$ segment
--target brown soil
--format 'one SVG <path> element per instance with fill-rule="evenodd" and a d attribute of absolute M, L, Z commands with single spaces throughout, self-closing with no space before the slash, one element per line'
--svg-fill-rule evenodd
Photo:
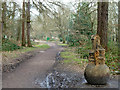
<path fill-rule="evenodd" d="M 118 79 L 119 75 L 112 75 L 111 74 L 110 79 L 107 85 L 91 85 L 87 83 L 84 77 L 84 71 L 85 67 L 80 67 L 82 66 L 75 64 L 77 65 L 71 64 L 67 64 L 59 63 L 55 69 L 55 70 L 59 72 L 59 71 L 63 73 L 63 72 L 68 74 L 69 76 L 72 72 L 72 74 L 78 74 L 78 77 L 82 79 L 81 80 L 80 83 L 82 84 L 78 84 L 80 85 L 75 87 L 78 88 L 118 88 L 119 85 L 118 84 L 119 80 Z"/>
<path fill-rule="evenodd" d="M 40 49 L 38 50 L 27 52 L 23 54 L 22 54 L 17 58 L 8 60 L 7 63 L 2 63 L 2 71 L 5 72 L 10 72 L 14 70 L 18 65 L 24 61 L 28 60 L 32 57 L 36 55 Z"/>
<path fill-rule="evenodd" d="M 107 85 L 92 85 L 88 84 L 84 77 L 84 74 L 85 66 L 82 65 L 81 67 L 79 64 L 71 63 L 64 63 L 61 61 L 56 61 L 55 65 L 54 63 L 53 71 L 49 73 L 43 81 L 42 81 L 38 78 L 36 81 L 36 85 L 38 85 L 40 89 L 41 88 L 118 88 L 119 84 L 118 86 L 118 76 L 114 75 L 111 75 L 110 79 Z"/>
<path fill-rule="evenodd" d="M 36 55 L 30 58 L 24 58 L 26 61 L 25 62 L 20 64 L 13 72 L 4 72 L 2 76 L 3 77 L 2 80 L 3 80 L 2 83 L 2 87 L 5 88 L 34 88 L 37 86 L 34 83 L 34 82 L 36 79 L 36 78 L 40 76 L 41 79 L 44 79 L 46 74 L 47 74 L 47 70 L 48 71 L 51 69 L 55 62 L 55 57 L 57 52 L 61 50 L 62 48 L 57 46 L 56 44 L 52 43 L 48 43 L 51 47 L 51 48 L 45 51 L 35 51 Z"/>
<path fill-rule="evenodd" d="M 51 48 L 45 51 L 41 51 L 39 50 L 35 51 L 35 55 L 33 57 L 29 58 L 25 58 L 25 62 L 21 63 L 13 72 L 4 72 L 2 76 L 3 76 L 3 82 L 2 84 L 3 88 L 45 88 L 43 87 L 48 88 L 47 86 L 41 86 L 41 82 L 43 85 L 43 81 L 46 81 L 46 77 L 48 77 L 47 79 L 49 78 L 48 75 L 51 77 L 52 77 L 57 80 L 55 85 L 57 85 L 53 87 L 58 87 L 60 86 L 58 85 L 62 83 L 62 87 L 61 85 L 60 87 L 75 88 L 118 88 L 118 76 L 112 75 L 111 76 L 110 80 L 108 84 L 109 85 L 93 85 L 87 84 L 84 78 L 84 69 L 86 68 L 77 64 L 71 64 L 73 63 L 66 64 L 61 61 L 56 61 L 56 53 L 57 53 L 65 48 L 61 47 L 60 47 L 53 43 L 48 43 L 51 47 Z M 66 81 L 63 81 L 64 80 Z"/>

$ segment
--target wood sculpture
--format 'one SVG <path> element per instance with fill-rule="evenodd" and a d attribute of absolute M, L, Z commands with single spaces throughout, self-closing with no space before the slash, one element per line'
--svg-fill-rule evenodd
<path fill-rule="evenodd" d="M 93 84 L 99 84 L 97 85 L 102 84 L 106 84 L 108 82 L 110 74 L 109 68 L 108 68 L 106 64 L 105 66 L 105 50 L 100 44 L 100 39 L 99 35 L 95 35 L 91 37 L 92 43 L 92 50 L 90 50 L 89 55 L 89 59 L 88 57 L 89 61 L 89 62 L 86 68 L 84 73 L 85 79 L 86 79 L 88 83 Z"/>

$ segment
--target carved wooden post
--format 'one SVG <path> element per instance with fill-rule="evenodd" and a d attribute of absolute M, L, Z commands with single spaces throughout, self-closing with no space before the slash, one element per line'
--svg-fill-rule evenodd
<path fill-rule="evenodd" d="M 103 46 L 100 45 L 100 37 L 97 35 L 91 37 L 92 43 L 92 50 L 90 50 L 89 55 L 89 63 L 86 68 L 84 73 L 85 79 L 86 79 L 88 83 L 93 84 L 99 84 L 97 85 L 102 84 L 106 84 L 108 81 L 110 73 L 109 68 L 108 68 L 106 64 L 105 66 L 105 49 L 101 47 Z"/>

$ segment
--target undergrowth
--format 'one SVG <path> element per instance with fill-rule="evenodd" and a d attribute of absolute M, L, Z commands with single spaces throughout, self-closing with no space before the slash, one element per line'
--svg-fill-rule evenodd
<path fill-rule="evenodd" d="M 23 48 L 19 46 L 15 43 L 7 39 L 6 39 L 2 41 L 2 45 L 1 50 L 4 51 L 12 51 Z"/>
<path fill-rule="evenodd" d="M 77 57 L 77 55 L 74 50 L 74 49 L 70 47 L 66 49 L 65 52 L 61 52 L 61 57 L 64 58 L 63 64 L 64 63 L 70 63 L 74 64 L 83 65 L 82 63 L 85 63 L 89 61 L 86 59 L 82 59 Z"/>
<path fill-rule="evenodd" d="M 22 54 L 26 53 L 27 52 L 34 51 L 39 49 L 40 50 L 45 50 L 49 48 L 50 48 L 50 46 L 46 44 L 39 44 L 41 45 L 34 44 L 34 47 L 25 47 L 11 51 L 2 51 L 2 54 L 3 58 L 2 59 L 2 63 L 6 63 L 11 61 L 13 59 L 18 57 Z"/>
<path fill-rule="evenodd" d="M 87 61 L 88 63 L 89 51 L 90 50 L 92 49 L 92 43 L 90 42 L 87 43 L 78 47 L 69 47 L 69 49 L 66 49 L 65 52 L 62 52 L 61 55 L 64 59 L 64 63 L 70 63 L 77 62 L 79 64 L 84 64 L 85 62 L 85 65 Z M 118 49 L 117 44 L 113 42 L 109 42 L 108 45 L 108 50 L 105 55 L 106 62 L 105 60 L 106 65 L 110 68 L 111 72 L 118 71 L 120 71 L 120 69 L 117 67 L 120 66 L 120 63 L 118 61 Z M 74 48 L 76 49 L 73 49 Z"/>
<path fill-rule="evenodd" d="M 118 60 L 118 48 L 117 43 L 113 42 L 110 42 L 109 40 L 108 45 L 108 50 L 105 55 L 106 59 L 106 62 L 105 62 L 109 67 L 111 70 L 111 71 L 115 72 L 113 71 L 120 71 L 120 69 L 118 68 L 120 65 L 119 61 Z"/>

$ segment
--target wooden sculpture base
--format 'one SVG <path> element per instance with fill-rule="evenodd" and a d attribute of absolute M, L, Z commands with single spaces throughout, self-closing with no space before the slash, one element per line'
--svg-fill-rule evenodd
<path fill-rule="evenodd" d="M 108 81 L 110 76 L 110 71 L 108 66 L 104 64 L 96 65 L 93 63 L 89 63 L 86 68 L 84 74 L 85 78 L 89 84 L 98 85 L 102 85 L 107 84 Z"/>

